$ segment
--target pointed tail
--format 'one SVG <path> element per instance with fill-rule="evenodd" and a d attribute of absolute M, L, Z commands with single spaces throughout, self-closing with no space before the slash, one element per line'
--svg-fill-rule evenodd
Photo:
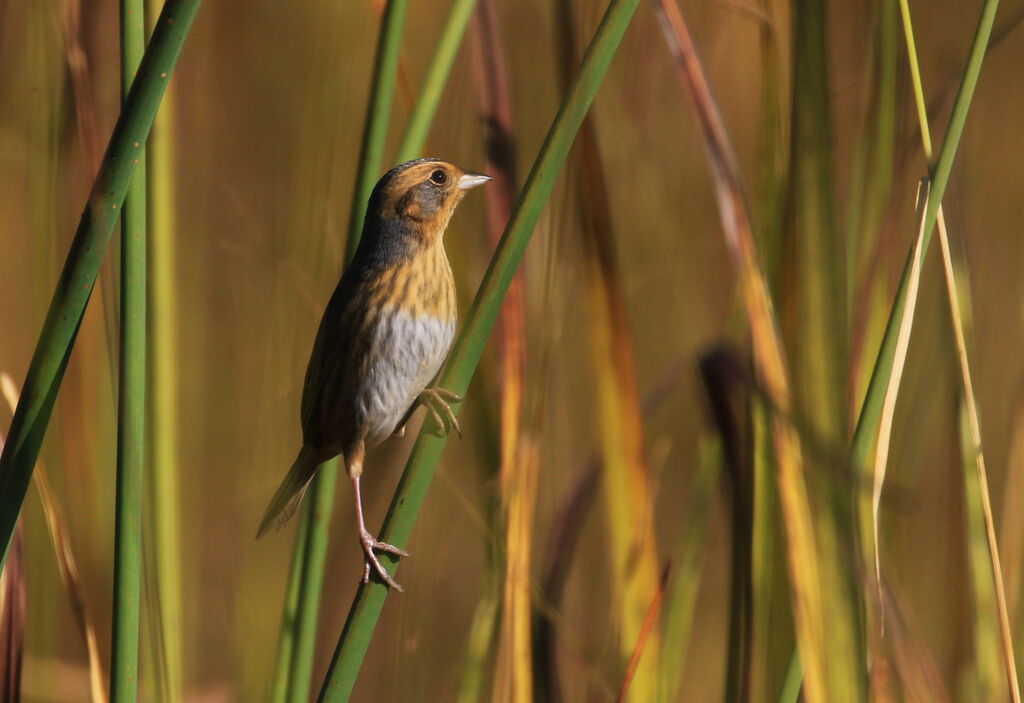
<path fill-rule="evenodd" d="M 297 510 L 310 481 L 321 462 L 320 456 L 311 449 L 303 446 L 289 472 L 277 490 L 269 505 L 261 522 L 256 537 L 257 541 L 272 529 L 279 529 L 290 520 Z"/>

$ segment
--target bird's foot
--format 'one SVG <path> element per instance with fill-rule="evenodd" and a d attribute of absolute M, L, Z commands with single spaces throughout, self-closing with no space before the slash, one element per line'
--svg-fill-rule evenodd
<path fill-rule="evenodd" d="M 365 584 L 369 583 L 371 565 L 381 579 L 390 587 L 395 589 L 399 592 L 404 592 L 403 588 L 391 577 L 380 562 L 375 551 L 385 552 L 398 557 L 406 557 L 410 556 L 409 552 L 378 540 L 367 531 L 363 531 L 360 535 L 360 542 L 364 552 L 364 569 L 361 581 Z"/>
<path fill-rule="evenodd" d="M 453 428 L 460 438 L 462 437 L 461 427 L 449 403 L 454 402 L 461 402 L 463 397 L 449 390 L 439 387 L 433 387 L 423 390 L 419 397 L 420 403 L 424 405 L 431 414 L 440 429 L 446 434 L 450 433 Z"/>

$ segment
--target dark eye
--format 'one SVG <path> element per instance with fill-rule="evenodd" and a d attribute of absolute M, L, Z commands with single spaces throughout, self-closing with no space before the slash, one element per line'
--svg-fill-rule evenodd
<path fill-rule="evenodd" d="M 430 176 L 430 181 L 437 185 L 444 185 L 447 181 L 447 174 L 442 170 L 439 169 L 432 172 Z"/>

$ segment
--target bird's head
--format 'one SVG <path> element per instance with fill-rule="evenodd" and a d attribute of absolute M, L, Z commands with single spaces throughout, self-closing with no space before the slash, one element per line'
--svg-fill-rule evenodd
<path fill-rule="evenodd" d="M 451 163 L 436 159 L 416 159 L 402 164 L 390 170 L 376 184 L 368 204 L 365 232 L 369 234 L 376 227 L 378 235 L 390 238 L 397 237 L 411 238 L 405 243 L 428 246 L 440 240 L 455 209 L 468 190 L 491 180 L 488 176 L 463 170 Z"/>

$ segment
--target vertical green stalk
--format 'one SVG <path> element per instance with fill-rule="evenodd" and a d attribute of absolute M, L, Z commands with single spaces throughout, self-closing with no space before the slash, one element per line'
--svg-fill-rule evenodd
<path fill-rule="evenodd" d="M 144 564 L 149 582 L 155 584 L 155 601 L 148 608 L 152 615 L 150 637 L 164 701 L 177 701 L 182 699 L 184 648 L 182 594 L 183 573 L 181 547 L 181 527 L 178 386 L 178 360 L 179 356 L 177 267 L 174 141 L 174 119 L 177 91 L 170 85 L 154 122 L 148 145 L 147 158 L 149 269 L 150 318 L 149 323 L 149 449 L 148 524 L 153 545 L 153 558 Z M 158 0 L 145 0 L 149 26 L 155 29 L 162 3 Z"/>
<path fill-rule="evenodd" d="M 571 146 L 623 35 L 640 0 L 611 0 L 536 160 L 471 308 L 439 381 L 440 385 L 460 394 L 464 393 L 476 368 L 509 286 Z M 322 703 L 335 703 L 349 699 L 387 594 L 386 586 L 373 582 L 359 588 L 342 632 L 318 699 Z M 386 517 L 379 538 L 399 546 L 405 544 L 422 503 L 446 439 L 420 431 Z M 381 561 L 393 572 L 397 563 L 384 554 Z"/>
<path fill-rule="evenodd" d="M 846 438 L 845 376 L 847 347 L 845 271 L 837 235 L 833 190 L 831 120 L 826 35 L 826 3 L 822 0 L 810 0 L 794 7 L 792 139 L 792 198 L 798 257 L 800 323 L 796 350 L 799 385 L 798 410 L 812 421 L 817 435 L 832 443 Z M 863 700 L 865 676 L 860 660 L 861 645 L 855 568 L 851 563 L 854 554 L 853 503 L 841 481 L 826 467 L 808 457 L 808 470 L 823 475 L 820 509 L 815 516 L 822 592 L 830 626 L 829 641 L 834 655 L 826 658 L 829 696 L 836 703 Z"/>
<path fill-rule="evenodd" d="M 136 163 L 121 214 L 121 296 L 118 411 L 114 589 L 111 666 L 111 702 L 130 703 L 137 699 L 141 564 L 142 557 L 141 500 L 144 453 L 146 368 L 146 183 L 145 149 L 143 145 L 131 156 Z M 143 54 L 145 42 L 145 19 L 141 0 L 120 0 L 121 98 L 126 99 Z"/>
<path fill-rule="evenodd" d="M 286 703 L 290 681 L 291 665 L 295 648 L 295 639 L 298 628 L 297 619 L 303 572 L 302 566 L 304 562 L 309 535 L 309 529 L 312 523 L 305 515 L 312 509 L 313 501 L 306 501 L 303 508 L 292 556 L 292 564 L 290 568 L 276 656 L 270 699 L 270 703 Z"/>
<path fill-rule="evenodd" d="M 139 150 L 146 141 L 157 108 L 200 4 L 199 0 L 167 0 L 151 42 L 146 51 L 115 127 L 89 196 L 49 308 L 23 387 L 23 391 L 0 461 L 0 542 L 6 550 L 23 501 L 81 320 L 128 188 Z"/>
<path fill-rule="evenodd" d="M 288 678 L 287 701 L 304 701 L 308 696 L 312 669 L 319 599 L 322 584 L 329 526 L 339 463 L 336 458 L 320 466 L 307 498 L 313 507 L 305 511 L 298 531 L 309 533 L 302 556 L 293 558 L 292 569 L 301 571 L 298 608 L 294 622 L 294 633 L 281 627 L 279 650 L 286 639 L 293 638 L 294 646 Z M 382 19 L 377 47 L 350 214 L 346 252 L 346 263 L 354 254 L 360 237 L 368 199 L 379 174 L 397 73 L 400 43 L 407 0 L 388 0 Z"/>
<path fill-rule="evenodd" d="M 434 55 L 429 65 L 398 149 L 396 161 L 400 163 L 421 156 L 421 152 L 447 80 L 477 0 L 454 0 L 436 47 Z"/>
<path fill-rule="evenodd" d="M 303 545 L 296 544 L 296 548 L 302 548 L 304 555 L 302 559 L 303 569 L 298 597 L 299 606 L 296 614 L 294 643 L 288 685 L 289 694 L 287 700 L 291 702 L 308 701 L 311 684 L 311 675 L 316 639 L 318 606 L 320 602 L 328 542 L 328 532 L 338 472 L 337 461 L 333 461 L 329 471 L 327 465 L 321 467 L 314 479 L 306 519 L 308 528 Z"/>
<path fill-rule="evenodd" d="M 837 244 L 833 199 L 832 154 L 827 53 L 825 48 L 826 14 L 824 0 L 799 3 L 795 9 L 792 126 L 792 185 L 800 283 L 801 338 L 798 357 L 800 367 L 802 408 L 807 417 L 815 419 L 815 428 L 821 436 L 833 440 L 843 436 L 845 406 L 842 401 L 845 340 L 844 276 Z"/>

